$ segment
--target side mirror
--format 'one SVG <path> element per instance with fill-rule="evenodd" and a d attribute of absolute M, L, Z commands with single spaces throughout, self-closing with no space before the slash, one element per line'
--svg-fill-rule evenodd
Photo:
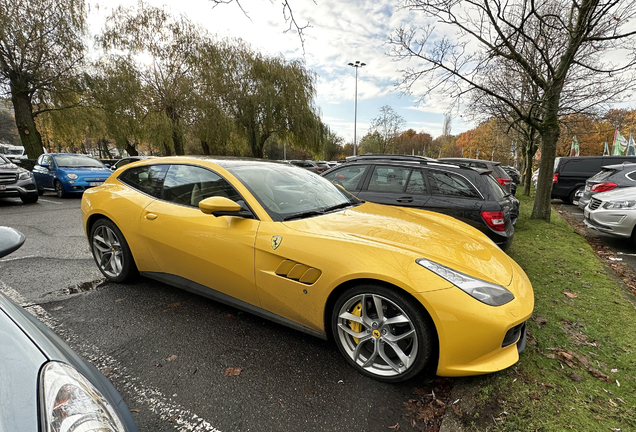
<path fill-rule="evenodd" d="M 206 214 L 211 214 L 215 216 L 225 215 L 219 213 L 235 213 L 238 217 L 238 213 L 241 209 L 241 205 L 233 201 L 228 198 L 222 197 L 209 197 L 199 202 L 199 207 L 202 212 Z"/>
<path fill-rule="evenodd" d="M 2 226 L 0 229 L 0 258 L 5 256 L 13 252 L 21 247 L 25 240 L 25 236 L 18 231 L 12 228 Z"/>
<path fill-rule="evenodd" d="M 40 166 L 45 168 L 49 168 L 49 164 L 45 162 L 44 162 L 40 164 Z"/>
<path fill-rule="evenodd" d="M 110 164 L 105 164 L 106 169 L 107 168 L 110 168 Z"/>

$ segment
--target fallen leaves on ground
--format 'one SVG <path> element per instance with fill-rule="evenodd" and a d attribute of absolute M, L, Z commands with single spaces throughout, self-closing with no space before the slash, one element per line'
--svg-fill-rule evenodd
<path fill-rule="evenodd" d="M 238 367 L 227 367 L 224 372 L 224 376 L 229 377 L 234 377 L 240 375 L 242 368 Z"/>
<path fill-rule="evenodd" d="M 166 361 L 170 362 L 175 360 L 179 357 L 178 356 L 173 354 L 171 355 L 170 356 L 166 358 Z"/>

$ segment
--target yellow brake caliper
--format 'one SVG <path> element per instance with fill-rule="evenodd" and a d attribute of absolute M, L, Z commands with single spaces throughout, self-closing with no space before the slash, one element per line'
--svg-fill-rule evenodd
<path fill-rule="evenodd" d="M 357 322 L 351 321 L 349 323 L 350 328 L 355 332 L 359 334 L 362 330 L 362 324 Z M 359 317 L 361 316 L 362 306 L 360 301 L 353 309 L 351 312 L 354 315 Z M 353 338 L 357 345 L 358 342 L 359 344 L 359 339 L 355 337 L 353 337 Z"/>

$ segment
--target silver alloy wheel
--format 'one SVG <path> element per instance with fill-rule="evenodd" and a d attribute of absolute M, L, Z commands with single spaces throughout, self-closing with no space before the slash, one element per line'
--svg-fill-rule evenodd
<path fill-rule="evenodd" d="M 93 251 L 99 266 L 102 272 L 109 277 L 116 278 L 122 273 L 124 262 L 124 258 L 120 241 L 116 234 L 112 229 L 105 225 L 101 225 L 95 229 L 92 241 Z"/>
<path fill-rule="evenodd" d="M 404 374 L 415 362 L 418 354 L 418 335 L 414 324 L 400 306 L 388 298 L 375 294 L 359 294 L 346 301 L 338 312 L 338 336 L 345 351 L 356 364 L 371 374 L 386 377 L 391 377 Z"/>

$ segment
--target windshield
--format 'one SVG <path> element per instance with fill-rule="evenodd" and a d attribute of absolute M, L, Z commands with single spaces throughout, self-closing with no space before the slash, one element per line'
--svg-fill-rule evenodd
<path fill-rule="evenodd" d="M 241 181 L 257 199 L 272 218 L 273 220 L 280 221 L 298 219 L 319 215 L 356 205 L 362 202 L 344 190 L 337 187 L 327 180 L 309 171 L 302 169 L 281 164 L 256 164 L 247 166 L 225 167 Z"/>
<path fill-rule="evenodd" d="M 54 157 L 55 161 L 58 167 L 63 168 L 76 168 L 80 167 L 93 168 L 101 168 L 106 169 L 105 165 L 100 161 L 89 157 L 78 155 L 59 155 Z"/>

